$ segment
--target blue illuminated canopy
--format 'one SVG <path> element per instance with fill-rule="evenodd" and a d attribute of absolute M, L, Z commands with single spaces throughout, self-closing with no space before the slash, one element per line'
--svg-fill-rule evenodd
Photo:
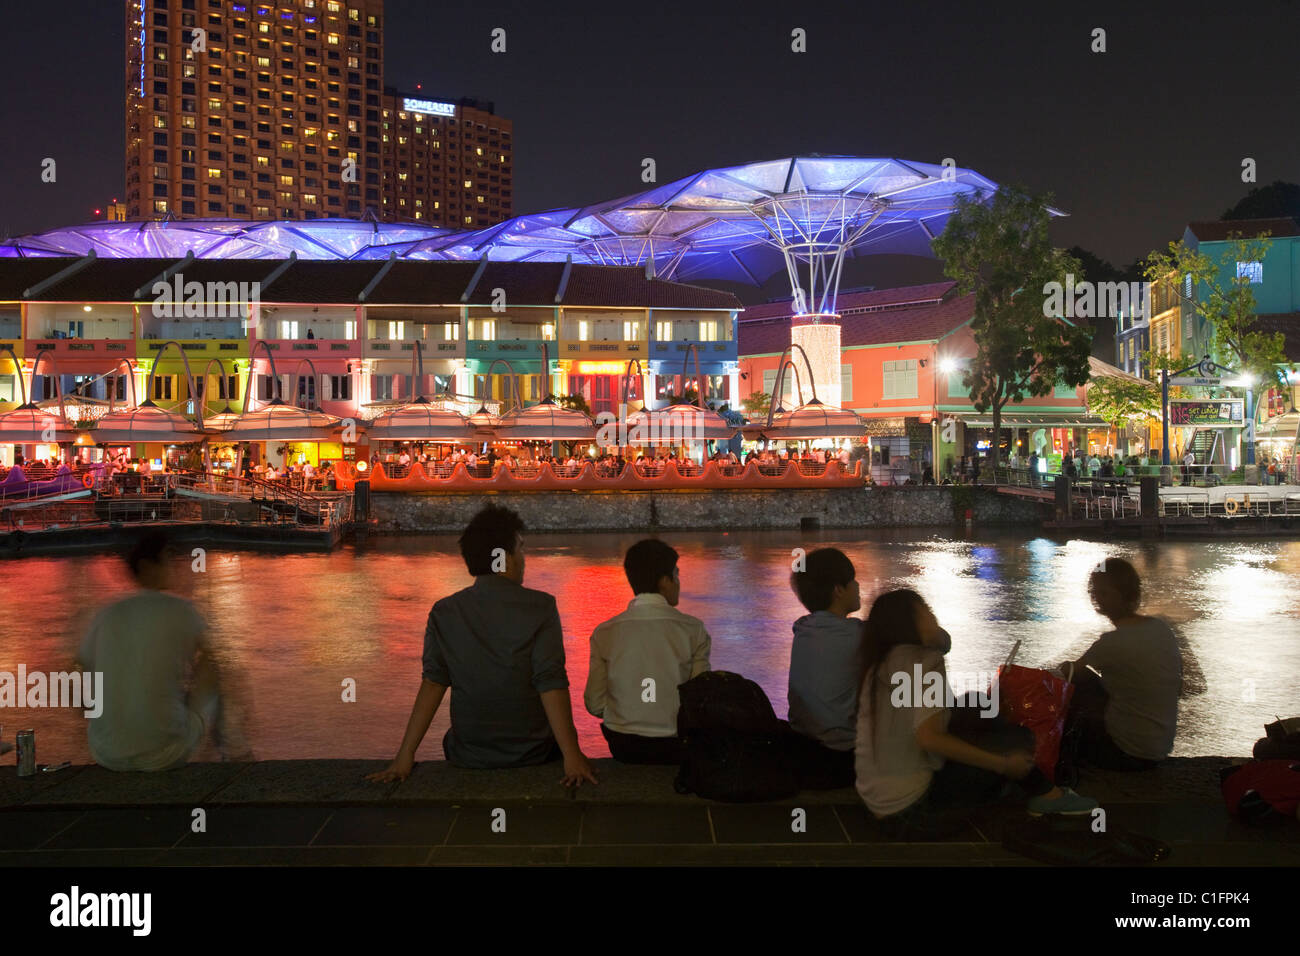
<path fill-rule="evenodd" d="M 883 253 L 931 256 L 930 241 L 943 231 L 959 197 L 988 198 L 998 185 L 970 169 L 884 158 L 811 155 L 708 170 L 638 193 L 588 206 L 524 215 L 477 230 L 454 230 L 414 224 L 332 219 L 293 221 L 212 220 L 208 219 L 90 223 L 0 242 L 0 257 L 96 255 L 113 258 L 152 257 L 248 258 L 373 259 L 389 258 L 542 262 L 565 261 L 644 266 L 663 278 L 727 280 L 759 285 L 785 268 L 795 289 L 807 290 L 810 307 L 826 304 L 811 300 L 828 288 L 831 307 L 843 258 Z"/>

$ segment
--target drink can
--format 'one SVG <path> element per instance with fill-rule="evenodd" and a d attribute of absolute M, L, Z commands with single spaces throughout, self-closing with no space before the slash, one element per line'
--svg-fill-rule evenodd
<path fill-rule="evenodd" d="M 34 729 L 17 731 L 16 737 L 17 759 L 17 771 L 19 777 L 35 776 L 36 770 L 36 759 L 34 735 Z"/>

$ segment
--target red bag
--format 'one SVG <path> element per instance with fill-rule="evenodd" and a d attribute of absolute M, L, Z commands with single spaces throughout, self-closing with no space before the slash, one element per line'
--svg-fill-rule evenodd
<path fill-rule="evenodd" d="M 1003 667 L 999 671 L 998 682 L 1000 711 L 1011 723 L 1031 729 L 1035 737 L 1035 763 L 1049 781 L 1055 782 L 1055 775 L 1068 708 L 1074 692 L 1073 683 L 1044 670 L 1017 666 L 1012 663 L 1019 646 L 1017 642 Z"/>
<path fill-rule="evenodd" d="M 1269 759 L 1251 762 L 1224 772 L 1221 787 L 1229 812 L 1249 823 L 1264 823 L 1277 818 L 1296 818 L 1300 805 L 1300 762 L 1286 759 Z"/>

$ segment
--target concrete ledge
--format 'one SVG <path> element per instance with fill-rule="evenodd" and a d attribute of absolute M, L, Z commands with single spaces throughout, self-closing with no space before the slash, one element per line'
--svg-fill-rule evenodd
<path fill-rule="evenodd" d="M 407 781 L 386 785 L 370 783 L 363 777 L 388 765 L 384 760 L 324 760 L 268 761 L 247 764 L 195 763 L 177 770 L 158 773 L 117 773 L 92 765 L 19 780 L 10 769 L 0 775 L 0 808 L 65 808 L 222 805 L 401 806 L 571 803 L 621 805 L 718 805 L 691 795 L 678 795 L 673 788 L 676 767 L 624 765 L 609 758 L 594 760 L 600 786 L 584 785 L 570 796 L 558 782 L 562 774 L 560 763 L 510 770 L 463 770 L 440 761 L 418 763 Z M 1218 772 L 1235 761 L 1226 757 L 1171 758 L 1158 769 L 1144 773 L 1085 772 L 1077 789 L 1105 803 L 1221 803 Z M 838 805 L 858 803 L 856 791 L 848 789 L 804 793 L 776 804 Z"/>

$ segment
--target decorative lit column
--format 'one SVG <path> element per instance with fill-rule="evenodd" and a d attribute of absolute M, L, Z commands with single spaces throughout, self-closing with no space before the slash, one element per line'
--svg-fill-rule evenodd
<path fill-rule="evenodd" d="M 792 316 L 791 324 L 791 342 L 804 350 L 812 369 L 813 383 L 799 381 L 801 392 L 798 403 L 804 404 L 812 399 L 814 392 L 821 403 L 837 407 L 841 405 L 841 333 L 840 316 L 834 313 L 812 313 Z"/>

